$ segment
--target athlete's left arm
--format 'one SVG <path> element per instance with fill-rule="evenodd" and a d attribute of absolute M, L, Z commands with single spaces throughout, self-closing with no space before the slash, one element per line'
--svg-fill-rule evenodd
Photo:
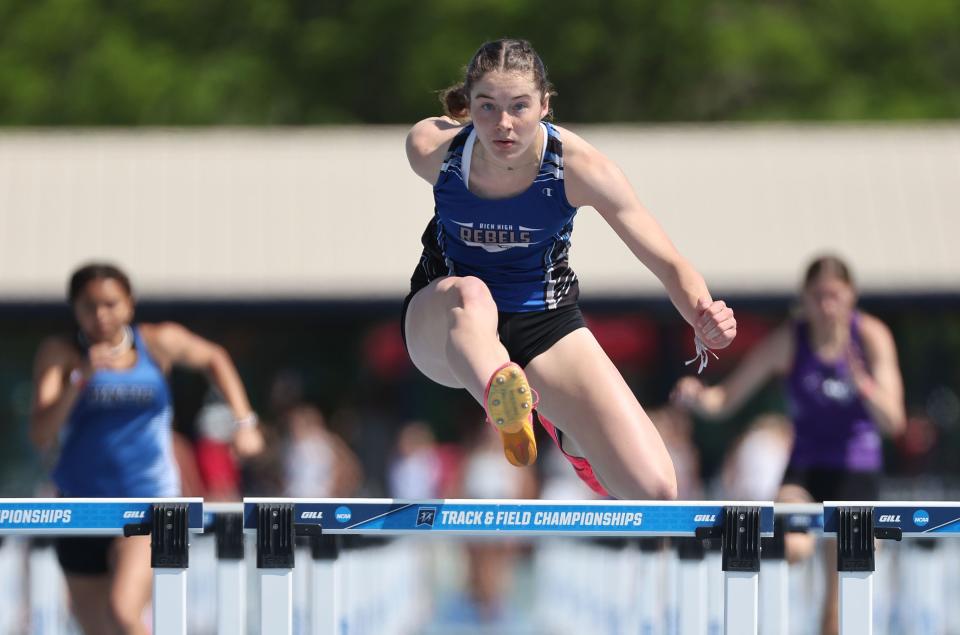
<path fill-rule="evenodd" d="M 888 327 L 878 319 L 870 315 L 862 314 L 858 323 L 866 357 L 866 369 L 857 356 L 850 354 L 850 366 L 854 381 L 868 409 L 881 431 L 891 436 L 896 436 L 903 432 L 905 425 L 904 389 L 894 340 Z"/>
<path fill-rule="evenodd" d="M 575 208 L 586 205 L 594 207 L 625 243 L 636 257 L 655 274 L 664 286 L 673 304 L 709 348 L 723 348 L 729 345 L 736 335 L 736 322 L 732 311 L 723 301 L 713 300 L 703 278 L 696 270 L 678 251 L 660 225 L 639 200 L 626 177 L 616 164 L 575 134 L 563 129 L 562 134 L 564 150 L 564 182 L 568 200 Z"/>
<path fill-rule="evenodd" d="M 256 424 L 256 417 L 250 405 L 247 394 L 236 368 L 228 352 L 222 346 L 197 335 L 178 323 L 141 324 L 141 331 L 157 361 L 166 369 L 173 365 L 182 366 L 205 373 L 211 383 L 219 389 L 238 423 L 242 422 L 246 425 L 238 425 L 235 441 L 236 448 L 241 455 L 258 454 L 262 446 L 262 437 Z"/>

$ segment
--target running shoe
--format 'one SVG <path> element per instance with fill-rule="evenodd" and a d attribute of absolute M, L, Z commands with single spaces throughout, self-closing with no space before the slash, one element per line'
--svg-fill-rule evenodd
<path fill-rule="evenodd" d="M 532 413 L 536 405 L 536 397 L 527 380 L 525 373 L 519 365 L 509 362 L 496 370 L 487 384 L 484 396 L 484 403 L 488 419 L 500 433 L 506 458 L 512 465 L 520 467 L 532 465 L 538 456 L 532 421 Z"/>
<path fill-rule="evenodd" d="M 609 497 L 610 495 L 597 478 L 589 461 L 583 457 L 578 457 L 568 454 L 563 448 L 560 439 L 561 432 L 539 411 L 534 413 L 541 425 L 547 432 L 563 455 L 574 468 L 577 475 L 591 490 L 604 497 Z"/>

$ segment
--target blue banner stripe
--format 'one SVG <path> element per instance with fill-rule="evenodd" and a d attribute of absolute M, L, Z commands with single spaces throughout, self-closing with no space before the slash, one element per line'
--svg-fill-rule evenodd
<path fill-rule="evenodd" d="M 692 536 L 698 527 L 719 527 L 722 522 L 722 505 L 634 505 L 614 503 L 577 504 L 540 502 L 522 503 L 503 503 L 427 501 L 422 502 L 398 501 L 343 501 L 309 502 L 294 501 L 295 523 L 320 525 L 327 533 L 416 533 L 425 531 L 472 534 L 508 533 L 532 535 L 542 534 L 593 535 L 659 535 Z M 245 530 L 256 530 L 256 505 L 284 502 L 278 499 L 274 501 L 265 500 L 245 503 Z M 773 507 L 761 506 L 761 534 L 771 536 L 773 529 Z"/>
<path fill-rule="evenodd" d="M 122 535 L 124 525 L 141 523 L 149 520 L 152 502 L 134 500 L 124 501 L 115 500 L 102 502 L 92 500 L 80 501 L 66 499 L 41 500 L 17 499 L 16 502 L 0 499 L 0 535 L 21 533 L 87 535 Z M 189 529 L 194 532 L 203 532 L 203 515 L 202 502 L 194 499 L 180 501 L 167 500 L 161 502 L 188 504 Z"/>
<path fill-rule="evenodd" d="M 933 504 L 919 503 L 915 506 L 893 505 L 877 505 L 873 507 L 874 527 L 898 528 L 906 535 L 934 537 L 945 536 L 955 536 L 960 534 L 960 505 L 939 503 Z M 824 505 L 824 533 L 835 534 L 837 530 L 837 513 L 838 505 Z M 857 503 L 850 506 L 870 506 Z"/>

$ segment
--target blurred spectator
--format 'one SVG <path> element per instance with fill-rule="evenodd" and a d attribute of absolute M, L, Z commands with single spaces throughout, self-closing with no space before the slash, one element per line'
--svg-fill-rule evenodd
<path fill-rule="evenodd" d="M 468 448 L 464 463 L 459 497 L 485 499 L 528 499 L 537 497 L 538 485 L 534 471 L 521 469 L 504 463 L 502 444 L 497 430 L 489 423 L 480 427 Z"/>
<path fill-rule="evenodd" d="M 917 476 L 930 472 L 932 466 L 938 463 L 938 450 L 941 437 L 941 430 L 929 416 L 922 412 L 912 412 L 907 418 L 905 431 L 897 440 L 896 448 L 897 454 L 898 471 L 905 476 Z"/>
<path fill-rule="evenodd" d="M 198 467 L 194 446 L 186 436 L 174 430 L 172 434 L 172 443 L 174 459 L 178 470 L 181 487 L 180 495 L 186 497 L 206 497 L 206 489 Z"/>
<path fill-rule="evenodd" d="M 763 501 L 775 500 L 789 459 L 793 441 L 793 428 L 791 422 L 781 414 L 769 413 L 757 417 L 737 438 L 726 455 L 721 469 L 720 480 L 722 490 L 717 496 L 723 500 Z"/>
<path fill-rule="evenodd" d="M 447 598 L 447 603 L 441 609 L 441 619 L 449 623 L 494 628 L 499 632 L 508 632 L 511 627 L 516 627 L 516 609 L 510 602 L 514 581 L 515 566 L 526 555 L 525 545 L 507 537 L 485 539 L 480 538 L 462 542 L 466 559 L 465 589 L 462 594 Z M 503 461 L 502 444 L 499 435 L 494 427 L 486 423 L 470 445 L 465 458 L 459 492 L 455 493 L 457 498 L 484 499 L 520 499 L 537 497 L 538 485 L 533 470 L 519 469 Z"/>
<path fill-rule="evenodd" d="M 286 433 L 282 451 L 282 466 L 284 478 L 284 496 L 302 498 L 346 497 L 355 494 L 361 484 L 362 472 L 356 456 L 343 440 L 327 428 L 325 417 L 317 407 L 307 404 L 302 404 L 292 408 L 287 412 L 283 421 Z"/>
<path fill-rule="evenodd" d="M 230 442 L 234 429 L 234 423 L 229 407 L 215 390 L 209 390 L 204 404 L 196 416 L 197 439 L 195 445 L 197 468 L 205 489 L 204 498 L 213 501 L 240 500 L 240 474 Z"/>
<path fill-rule="evenodd" d="M 389 490 L 392 497 L 402 499 L 417 500 L 437 498 L 441 496 L 441 484 L 443 467 L 437 444 L 431 428 L 423 421 L 411 421 L 403 426 L 397 438 L 396 448 L 389 470 Z"/>

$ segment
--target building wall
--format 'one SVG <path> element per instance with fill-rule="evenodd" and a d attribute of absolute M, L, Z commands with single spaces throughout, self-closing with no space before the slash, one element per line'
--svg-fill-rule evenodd
<path fill-rule="evenodd" d="M 128 268 L 141 296 L 270 298 L 277 297 L 344 298 L 402 295 L 419 254 L 419 236 L 432 214 L 431 189 L 407 168 L 403 149 L 404 127 L 357 128 L 20 131 L 0 132 L 0 296 L 8 300 L 61 298 L 68 273 L 83 260 L 107 258 Z M 569 126 L 617 161 L 679 248 L 704 274 L 715 293 L 791 292 L 806 261 L 819 250 L 834 249 L 851 259 L 862 287 L 872 291 L 958 291 L 960 251 L 953 243 L 960 234 L 960 126 L 783 126 L 663 127 Z M 585 296 L 657 295 L 660 283 L 638 263 L 593 209 L 582 209 L 578 215 L 571 258 Z"/>

